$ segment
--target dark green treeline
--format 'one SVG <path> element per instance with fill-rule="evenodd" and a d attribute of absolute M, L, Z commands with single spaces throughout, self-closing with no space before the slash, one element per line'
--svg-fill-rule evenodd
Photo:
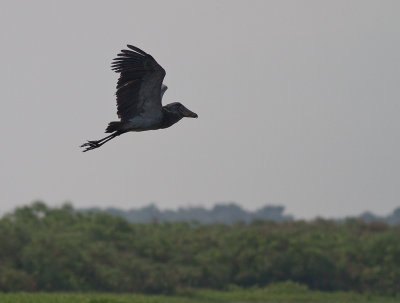
<path fill-rule="evenodd" d="M 42 203 L 36 203 L 30 206 L 20 208 L 0 220 L 0 291 L 97 291 L 171 293 L 184 287 L 225 289 L 233 285 L 245 287 L 260 286 L 273 282 L 290 280 L 308 285 L 311 289 L 369 291 L 389 294 L 400 293 L 400 226 L 389 226 L 382 223 L 363 223 L 352 219 L 341 224 L 323 220 L 308 222 L 301 221 L 277 223 L 262 221 L 254 221 L 249 224 L 235 224 L 231 225 L 215 224 L 164 223 L 132 224 L 121 218 L 105 214 L 77 213 L 69 204 L 57 209 L 48 207 Z"/>

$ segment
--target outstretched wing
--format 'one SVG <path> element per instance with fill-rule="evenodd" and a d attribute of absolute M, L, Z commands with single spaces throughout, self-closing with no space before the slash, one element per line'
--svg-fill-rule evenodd
<path fill-rule="evenodd" d="M 118 116 L 122 121 L 127 120 L 139 115 L 147 118 L 156 119 L 162 116 L 162 107 L 161 102 L 162 94 L 161 89 L 163 80 L 165 76 L 165 70 L 157 63 L 153 57 L 136 47 L 131 45 L 127 45 L 130 50 L 122 50 L 114 60 L 112 64 L 112 70 L 121 74 L 118 80 L 116 93 L 117 99 L 117 112 Z"/>

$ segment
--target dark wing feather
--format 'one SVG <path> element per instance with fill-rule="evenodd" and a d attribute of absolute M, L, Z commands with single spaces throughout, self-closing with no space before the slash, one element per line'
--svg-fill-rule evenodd
<path fill-rule="evenodd" d="M 122 120 L 127 120 L 139 115 L 155 119 L 162 113 L 161 96 L 161 90 L 162 82 L 165 76 L 165 70 L 157 63 L 153 57 L 136 47 L 128 45 L 129 50 L 122 50 L 113 61 L 111 69 L 120 74 L 117 84 L 117 89 L 116 93 L 117 99 L 117 111 L 118 117 Z"/>

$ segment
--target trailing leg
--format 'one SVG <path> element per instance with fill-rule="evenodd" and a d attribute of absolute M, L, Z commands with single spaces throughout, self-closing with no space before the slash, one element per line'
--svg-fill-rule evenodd
<path fill-rule="evenodd" d="M 114 133 L 99 140 L 89 140 L 85 143 L 81 145 L 81 147 L 86 149 L 82 151 L 84 152 L 97 148 L 101 146 L 105 143 L 118 136 L 123 133 L 119 131 L 114 132 Z"/>

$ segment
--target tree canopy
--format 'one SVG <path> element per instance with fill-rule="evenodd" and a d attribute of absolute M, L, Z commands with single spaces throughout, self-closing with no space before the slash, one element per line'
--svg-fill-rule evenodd
<path fill-rule="evenodd" d="M 66 204 L 60 208 L 49 208 L 43 203 L 37 202 L 31 205 L 19 208 L 0 219 L 0 291 L 92 291 L 172 293 L 181 288 L 202 288 L 225 289 L 235 285 L 243 287 L 264 286 L 270 283 L 290 280 L 307 285 L 310 289 L 329 290 L 349 290 L 379 292 L 387 294 L 400 293 L 400 226 L 391 226 L 380 222 L 367 223 L 354 219 L 340 223 L 319 219 L 310 222 L 300 221 L 274 222 L 256 219 L 250 223 L 222 224 L 207 224 L 176 222 L 131 223 L 120 217 L 102 213 L 88 213 L 76 212 L 71 205 Z"/>

